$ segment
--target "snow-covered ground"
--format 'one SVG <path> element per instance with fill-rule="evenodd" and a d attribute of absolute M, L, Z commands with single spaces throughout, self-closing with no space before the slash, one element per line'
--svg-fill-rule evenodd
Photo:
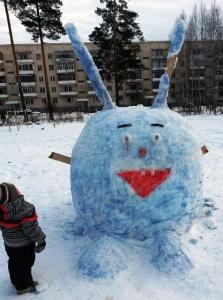
<path fill-rule="evenodd" d="M 192 271 L 184 276 L 172 276 L 159 273 L 150 263 L 146 248 L 133 242 L 126 250 L 126 254 L 129 260 L 129 267 L 127 271 L 120 273 L 114 280 L 99 280 L 91 281 L 79 275 L 76 268 L 78 259 L 84 246 L 88 243 L 88 239 L 84 237 L 80 238 L 75 237 L 72 231 L 72 224 L 75 216 L 70 191 L 69 165 L 64 164 L 48 159 L 49 154 L 53 151 L 65 154 L 70 156 L 74 144 L 84 126 L 84 123 L 65 123 L 54 126 L 50 124 L 35 125 L 27 127 L 23 125 L 18 131 L 17 127 L 12 127 L 10 132 L 8 127 L 0 127 L 0 182 L 5 181 L 13 182 L 24 194 L 26 200 L 35 203 L 39 217 L 39 223 L 47 235 L 47 247 L 44 252 L 38 255 L 33 270 L 34 279 L 39 281 L 40 285 L 44 291 L 38 295 L 26 294 L 19 299 L 54 300 L 60 299 L 73 300 L 125 300 L 162 300 L 166 299 L 177 300 L 204 300 L 223 300 L 223 294 L 223 139 L 223 116 L 192 116 L 186 118 L 194 129 L 201 145 L 206 144 L 209 150 L 208 154 L 203 157 L 205 175 L 204 184 L 204 198 L 207 204 L 204 208 L 201 216 L 192 229 L 184 238 L 183 244 L 185 251 L 191 258 L 194 264 Z M 17 298 L 15 291 L 9 282 L 7 266 L 7 257 L 5 253 L 2 239 L 0 237 L 0 299 L 4 300 Z M 206 211 L 210 210 L 210 217 L 204 217 Z"/>

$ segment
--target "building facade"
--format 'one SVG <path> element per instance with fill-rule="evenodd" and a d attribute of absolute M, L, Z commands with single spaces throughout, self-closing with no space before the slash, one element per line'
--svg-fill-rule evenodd
<path fill-rule="evenodd" d="M 178 63 L 172 78 L 170 91 L 168 99 L 169 104 L 173 106 L 196 106 L 207 105 L 218 106 L 223 105 L 223 41 L 204 41 L 200 42 L 186 42 L 180 54 Z M 94 111 L 101 108 L 100 103 L 96 95 L 93 87 L 87 77 L 79 60 L 75 55 L 70 43 L 45 43 L 45 47 L 49 85 L 53 110 L 57 112 L 68 111 Z M 165 69 L 168 50 L 169 46 L 169 42 L 161 41 L 163 42 L 144 42 L 140 43 L 140 51 L 138 56 L 144 67 L 142 71 L 127 70 L 128 78 L 119 89 L 120 105 L 125 106 L 141 104 L 147 106 L 151 105 L 158 91 L 160 77 L 163 73 Z M 40 44 L 24 44 L 22 45 L 16 45 L 16 52 L 19 65 L 20 75 L 26 106 L 34 111 L 46 112 L 48 111 L 46 90 L 45 86 Z M 20 100 L 16 78 L 11 46 L 9 45 L 0 45 L 0 111 L 20 109 Z M 115 91 L 114 83 L 111 76 L 110 80 L 106 80 L 105 84 L 113 99 Z M 95 45 L 91 43 L 86 43 L 86 45 L 93 56 L 97 53 L 97 49 Z"/>

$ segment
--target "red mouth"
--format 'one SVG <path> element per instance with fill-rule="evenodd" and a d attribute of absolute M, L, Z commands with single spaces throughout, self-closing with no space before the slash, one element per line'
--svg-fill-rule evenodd
<path fill-rule="evenodd" d="M 150 169 L 136 170 L 120 171 L 120 172 L 116 174 L 119 176 L 129 184 L 131 185 L 131 186 L 138 195 L 144 198 L 149 196 L 155 189 L 169 177 L 171 172 L 171 169 L 167 168 L 165 169 L 154 170 Z"/>

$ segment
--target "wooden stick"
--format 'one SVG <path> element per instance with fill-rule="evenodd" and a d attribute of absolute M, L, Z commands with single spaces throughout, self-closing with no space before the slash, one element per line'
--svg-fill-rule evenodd
<path fill-rule="evenodd" d="M 71 163 L 71 158 L 67 156 L 54 152 L 52 152 L 49 157 L 50 158 L 64 163 L 69 164 Z"/>
<path fill-rule="evenodd" d="M 207 147 L 205 146 L 207 145 L 203 145 L 201 148 L 202 154 L 204 155 L 208 153 L 209 151 Z"/>
<path fill-rule="evenodd" d="M 52 152 L 49 157 L 50 158 L 54 160 L 56 160 L 67 164 L 71 164 L 71 157 L 66 156 L 55 152 Z M 205 146 L 207 145 L 204 145 L 201 147 L 201 151 L 203 155 L 207 154 L 209 151 L 207 147 Z"/>
<path fill-rule="evenodd" d="M 165 71 L 169 76 L 170 79 L 171 77 L 173 72 L 176 66 L 178 59 L 177 55 L 170 57 L 167 59 L 167 67 Z"/>

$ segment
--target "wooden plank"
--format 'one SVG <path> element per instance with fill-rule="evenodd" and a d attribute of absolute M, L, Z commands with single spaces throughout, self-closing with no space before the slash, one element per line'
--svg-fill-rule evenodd
<path fill-rule="evenodd" d="M 71 157 L 67 156 L 54 152 L 52 152 L 49 157 L 50 158 L 54 160 L 56 160 L 67 164 L 71 164 Z M 207 145 L 203 145 L 201 148 L 201 151 L 203 155 L 207 154 L 209 151 L 207 147 L 205 146 Z"/>
<path fill-rule="evenodd" d="M 52 152 L 49 157 L 50 158 L 64 163 L 69 164 L 71 163 L 71 158 L 68 156 L 63 155 L 55 152 Z"/>
<path fill-rule="evenodd" d="M 201 148 L 202 154 L 204 155 L 208 153 L 209 151 L 206 145 L 203 145 Z"/>

